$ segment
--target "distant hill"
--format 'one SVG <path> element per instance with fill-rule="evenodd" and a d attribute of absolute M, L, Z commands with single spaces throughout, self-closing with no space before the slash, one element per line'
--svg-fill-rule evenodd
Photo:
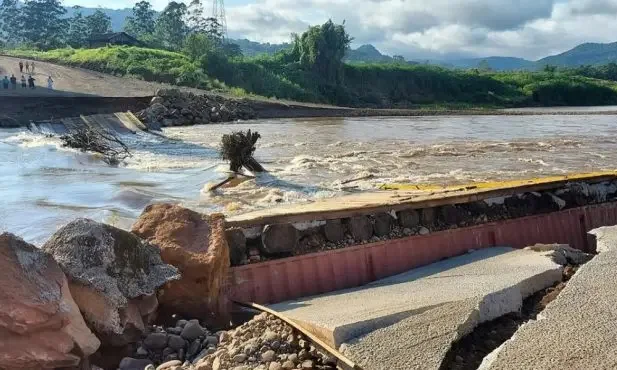
<path fill-rule="evenodd" d="M 617 42 L 604 44 L 600 43 L 586 43 L 579 45 L 572 49 L 560 54 L 540 59 L 537 63 L 541 66 L 547 65 L 566 66 L 592 65 L 601 64 L 607 64 L 611 62 L 617 62 Z"/>
<path fill-rule="evenodd" d="M 356 49 L 350 49 L 345 56 L 345 60 L 351 62 L 378 62 L 376 63 L 385 62 L 392 62 L 393 58 L 387 55 L 383 54 L 372 45 L 366 44 L 361 46 Z"/>
<path fill-rule="evenodd" d="M 509 70 L 522 70 L 533 69 L 537 66 L 535 62 L 520 58 L 512 57 L 503 57 L 493 56 L 495 57 L 462 59 L 445 61 L 444 64 L 450 67 L 467 69 L 474 68 L 479 68 L 486 66 L 494 70 L 500 71 Z"/>

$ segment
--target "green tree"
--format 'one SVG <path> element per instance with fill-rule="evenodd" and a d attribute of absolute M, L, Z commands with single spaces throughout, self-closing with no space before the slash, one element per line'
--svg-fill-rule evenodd
<path fill-rule="evenodd" d="M 0 4 L 0 40 L 7 44 L 17 44 L 20 40 L 20 32 L 22 27 L 21 22 L 21 13 L 18 4 L 18 0 L 3 0 Z"/>
<path fill-rule="evenodd" d="M 192 33 L 185 39 L 183 49 L 183 53 L 187 55 L 194 60 L 199 59 L 203 55 L 216 49 L 217 45 L 209 35 L 202 33 Z"/>
<path fill-rule="evenodd" d="M 21 30 L 24 40 L 36 46 L 44 49 L 48 49 L 62 46 L 67 28 L 68 23 L 68 19 L 62 18 L 67 11 L 62 6 L 59 0 L 26 0 L 22 9 L 22 18 L 23 26 Z"/>
<path fill-rule="evenodd" d="M 127 18 L 126 24 L 124 30 L 128 33 L 140 39 L 146 38 L 154 33 L 155 29 L 155 18 L 156 12 L 152 9 L 152 5 L 147 1 L 141 1 L 136 3 L 132 10 L 133 15 Z"/>
<path fill-rule="evenodd" d="M 195 33 L 203 33 L 207 31 L 208 25 L 208 21 L 204 16 L 203 5 L 201 0 L 192 0 L 187 8 L 186 19 L 186 23 L 188 28 L 188 32 Z"/>
<path fill-rule="evenodd" d="M 558 67 L 551 65 L 548 64 L 543 67 L 543 71 L 549 73 L 554 73 Z"/>
<path fill-rule="evenodd" d="M 78 6 L 74 6 L 75 12 L 73 17 L 69 21 L 69 27 L 66 40 L 71 47 L 78 48 L 86 46 L 89 33 L 88 29 L 88 25 L 80 10 L 82 7 Z"/>
<path fill-rule="evenodd" d="M 344 25 L 335 25 L 330 19 L 321 26 L 312 26 L 300 36 L 294 34 L 294 44 L 292 53 L 299 59 L 300 63 L 306 67 L 310 68 L 325 79 L 328 83 L 337 84 L 341 83 L 342 79 L 342 68 L 343 64 L 342 60 L 352 40 L 345 30 Z"/>
<path fill-rule="evenodd" d="M 224 42 L 221 47 L 222 51 L 227 57 L 232 58 L 240 57 L 243 55 L 240 46 L 237 44 L 229 42 Z"/>
<path fill-rule="evenodd" d="M 393 57 L 392 57 L 395 62 L 399 63 L 403 63 L 405 62 L 405 58 L 403 56 L 399 55 L 393 55 Z"/>
<path fill-rule="evenodd" d="M 97 9 L 93 14 L 85 17 L 85 21 L 87 25 L 88 34 L 91 38 L 91 36 L 103 34 L 111 32 L 111 18 L 99 9 Z"/>
<path fill-rule="evenodd" d="M 187 34 L 188 29 L 184 20 L 187 12 L 187 8 L 185 4 L 171 1 L 159 16 L 156 22 L 155 32 L 157 37 L 160 39 L 165 48 L 172 50 L 178 50 L 182 48 L 183 41 Z"/>

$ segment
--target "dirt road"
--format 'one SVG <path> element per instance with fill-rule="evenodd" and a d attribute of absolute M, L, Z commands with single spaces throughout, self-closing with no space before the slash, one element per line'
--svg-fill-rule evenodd
<path fill-rule="evenodd" d="M 35 72 L 31 74 L 35 79 L 37 88 L 33 90 L 21 88 L 19 82 L 22 74 L 28 79 L 28 73 L 19 73 L 19 60 L 33 62 L 29 60 L 4 56 L 0 56 L 0 79 L 13 74 L 18 78 L 18 86 L 16 90 L 0 88 L 0 96 L 92 96 L 115 97 L 129 97 L 152 96 L 158 89 L 172 86 L 159 83 L 149 82 L 130 78 L 116 77 L 111 75 L 78 68 L 66 67 L 50 63 L 35 61 Z M 47 89 L 47 79 L 50 75 L 54 81 L 54 90 Z M 189 89 L 196 92 L 201 91 L 196 89 Z"/>

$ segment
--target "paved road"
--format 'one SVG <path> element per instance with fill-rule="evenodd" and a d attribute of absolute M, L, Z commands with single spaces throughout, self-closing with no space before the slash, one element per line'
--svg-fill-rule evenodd
<path fill-rule="evenodd" d="M 160 88 L 171 87 L 168 85 L 129 78 L 123 78 L 83 69 L 66 67 L 50 63 L 35 61 L 35 72 L 33 76 L 36 80 L 37 89 L 33 90 L 17 88 L 16 90 L 0 88 L 0 96 L 88 96 L 125 97 L 152 96 Z M 21 76 L 18 64 L 20 60 L 27 61 L 24 59 L 0 56 L 0 77 L 13 74 L 20 80 Z M 53 92 L 47 89 L 47 78 L 51 75 L 55 82 Z M 204 92 L 196 89 L 186 89 L 198 92 Z M 25 78 L 29 76 L 24 73 Z"/>

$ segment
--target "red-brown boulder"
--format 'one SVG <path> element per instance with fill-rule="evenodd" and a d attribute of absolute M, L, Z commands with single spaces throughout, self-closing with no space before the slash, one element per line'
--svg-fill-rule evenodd
<path fill-rule="evenodd" d="M 227 282 L 230 265 L 229 249 L 226 238 L 224 216 L 220 214 L 206 215 L 175 205 L 165 204 L 156 204 L 147 207 L 134 225 L 132 232 L 160 248 L 163 261 L 176 267 L 181 273 L 181 279 L 167 283 L 159 293 L 159 303 L 165 308 L 186 316 L 208 319 L 215 315 L 220 319 L 226 315 L 227 300 L 224 290 Z"/>
<path fill-rule="evenodd" d="M 0 369 L 47 369 L 78 365 L 82 358 L 90 355 L 98 349 L 100 342 L 87 327 L 71 295 L 65 275 L 51 256 L 11 234 L 5 233 L 0 236 L 0 314 Z"/>

